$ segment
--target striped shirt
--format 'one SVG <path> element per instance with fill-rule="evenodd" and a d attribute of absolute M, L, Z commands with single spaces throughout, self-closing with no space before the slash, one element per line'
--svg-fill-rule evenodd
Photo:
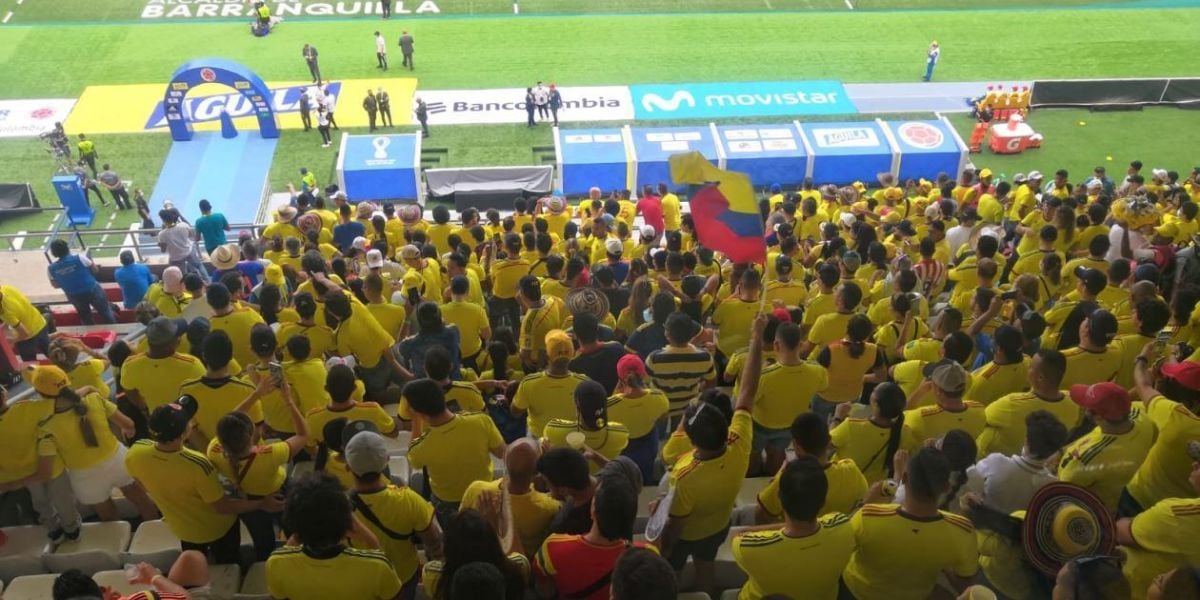
<path fill-rule="evenodd" d="M 697 397 L 700 391 L 702 382 L 714 379 L 716 375 L 712 357 L 707 351 L 689 345 L 684 347 L 668 346 L 650 353 L 646 361 L 647 370 L 654 387 L 667 395 L 670 407 L 668 415 L 675 416 L 682 414 L 688 402 Z"/>

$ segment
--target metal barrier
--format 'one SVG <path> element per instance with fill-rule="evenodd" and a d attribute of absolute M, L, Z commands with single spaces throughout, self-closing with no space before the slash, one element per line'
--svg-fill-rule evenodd
<path fill-rule="evenodd" d="M 113 256 L 123 250 L 130 250 L 134 253 L 136 262 L 144 262 L 147 254 L 154 255 L 162 254 L 156 238 L 162 228 L 150 229 L 112 228 L 96 229 L 82 229 L 70 224 L 67 240 L 73 249 L 101 253 L 112 251 Z M 48 262 L 52 262 L 49 250 L 50 243 L 62 236 L 62 224 L 65 220 L 60 217 L 52 230 L 27 232 L 22 234 L 0 234 L 0 239 L 9 239 L 9 249 L 13 249 L 12 240 L 19 237 L 29 238 L 46 237 L 41 249 Z M 232 232 L 249 231 L 253 240 L 259 238 L 264 225 L 243 223 L 231 225 Z M 105 236 L 117 235 L 121 241 L 114 243 L 104 241 Z M 89 243 L 89 239 L 101 238 L 99 242 Z"/>

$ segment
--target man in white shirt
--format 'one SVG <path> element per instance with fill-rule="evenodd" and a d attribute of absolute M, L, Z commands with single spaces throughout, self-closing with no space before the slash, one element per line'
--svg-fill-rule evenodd
<path fill-rule="evenodd" d="M 388 68 L 387 59 L 386 42 L 380 32 L 376 30 L 375 34 L 375 43 L 378 66 L 376 67 L 386 71 Z"/>
<path fill-rule="evenodd" d="M 1029 414 L 1026 418 L 1027 441 L 1020 455 L 1005 456 L 999 453 L 990 454 L 968 469 L 966 491 L 979 496 L 983 503 L 1006 514 L 1025 509 L 1036 491 L 1046 484 L 1058 479 L 1045 465 L 1051 464 L 1067 441 L 1068 433 L 1066 427 L 1047 411 L 1039 410 Z"/>
<path fill-rule="evenodd" d="M 532 92 L 535 105 L 538 111 L 539 117 L 544 120 L 550 117 L 549 109 L 549 91 L 540 80 Z"/>
<path fill-rule="evenodd" d="M 940 57 L 940 47 L 937 41 L 935 40 L 930 45 L 927 56 L 927 66 L 923 81 L 927 82 L 931 81 L 934 69 Z"/>
<path fill-rule="evenodd" d="M 325 110 L 329 123 L 335 131 L 339 129 L 334 114 L 336 103 L 336 98 L 327 85 L 320 100 L 321 106 Z"/>
<path fill-rule="evenodd" d="M 1128 232 L 1128 245 L 1133 256 L 1127 257 L 1135 260 L 1154 259 L 1154 252 L 1150 247 L 1147 238 L 1137 230 L 1131 228 Z M 1109 231 L 1110 248 L 1105 258 L 1109 263 L 1123 258 L 1122 245 L 1122 239 L 1126 234 L 1126 227 L 1120 224 L 1114 224 Z"/>
<path fill-rule="evenodd" d="M 173 208 L 165 208 L 158 213 L 164 225 L 157 238 L 160 249 L 167 253 L 169 266 L 177 266 L 184 274 L 193 273 L 207 280 L 208 276 L 201 262 L 194 241 L 195 235 L 190 225 L 182 221 L 177 210 Z"/>
<path fill-rule="evenodd" d="M 945 238 L 949 246 L 951 258 L 957 257 L 960 249 L 963 245 L 968 243 L 975 227 L 979 219 L 979 215 L 973 207 L 968 207 L 959 213 L 959 224 L 946 231 Z"/>

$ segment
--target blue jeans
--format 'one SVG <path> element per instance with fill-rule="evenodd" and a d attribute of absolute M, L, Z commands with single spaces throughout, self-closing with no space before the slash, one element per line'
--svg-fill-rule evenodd
<path fill-rule="evenodd" d="M 811 401 L 811 411 L 821 417 L 827 424 L 832 419 L 839 403 L 828 401 L 815 394 Z"/>
<path fill-rule="evenodd" d="M 926 72 L 923 79 L 925 81 L 931 81 L 936 63 L 931 61 L 927 61 L 927 67 Z"/>
<path fill-rule="evenodd" d="M 67 297 L 78 313 L 83 325 L 94 325 L 94 320 L 92 314 L 93 307 L 99 315 L 100 322 L 107 324 L 115 323 L 115 318 L 110 304 L 101 286 L 97 283 L 91 291 L 78 294 L 68 294 Z"/>
<path fill-rule="evenodd" d="M 168 265 L 178 267 L 185 276 L 190 273 L 194 273 L 207 282 L 210 278 L 209 273 L 204 267 L 195 249 L 186 258 L 176 261 L 170 261 Z"/>
<path fill-rule="evenodd" d="M 626 456 L 635 462 L 641 471 L 643 485 L 650 485 L 656 480 L 654 476 L 655 460 L 658 454 L 659 433 L 657 427 L 651 429 L 650 433 L 638 438 L 630 439 L 622 455 Z"/>

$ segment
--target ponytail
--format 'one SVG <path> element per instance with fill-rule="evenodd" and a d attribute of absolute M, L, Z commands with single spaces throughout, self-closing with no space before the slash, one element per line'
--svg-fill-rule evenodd
<path fill-rule="evenodd" d="M 862 356 L 866 349 L 866 340 L 871 334 L 873 326 L 869 319 L 865 316 L 860 314 L 853 315 L 847 325 L 847 338 L 843 341 L 848 350 L 850 358 L 856 359 Z"/>
<path fill-rule="evenodd" d="M 492 363 L 493 379 L 498 380 L 508 380 L 508 372 L 507 361 L 509 354 L 507 345 L 501 341 L 490 341 L 487 346 L 487 353 Z"/>
<path fill-rule="evenodd" d="M 241 458 L 251 446 L 253 439 L 254 424 L 248 415 L 242 412 L 234 412 L 225 415 L 218 421 L 216 435 L 222 449 L 223 454 L 231 469 L 231 477 L 240 494 L 241 483 L 240 463 Z"/>
<path fill-rule="evenodd" d="M 906 404 L 906 398 L 902 389 L 896 384 L 889 382 L 878 384 L 874 392 L 874 398 L 880 417 L 890 420 L 891 424 L 889 435 L 882 459 L 888 478 L 895 477 L 893 461 L 894 456 L 900 445 L 904 424 L 904 408 Z"/>
<path fill-rule="evenodd" d="M 967 471 L 974 464 L 977 453 L 977 446 L 974 439 L 963 430 L 955 429 L 946 433 L 940 441 L 939 446 L 946 457 L 951 470 L 950 479 L 950 488 L 942 497 L 938 507 L 943 510 L 953 510 L 950 506 L 968 480 Z"/>
<path fill-rule="evenodd" d="M 80 431 L 84 440 L 86 446 L 94 448 L 99 446 L 97 435 L 93 425 L 88 418 L 88 408 L 76 391 L 69 388 L 64 388 L 59 393 L 57 398 L 66 400 L 72 404 L 71 409 L 79 418 Z"/>

